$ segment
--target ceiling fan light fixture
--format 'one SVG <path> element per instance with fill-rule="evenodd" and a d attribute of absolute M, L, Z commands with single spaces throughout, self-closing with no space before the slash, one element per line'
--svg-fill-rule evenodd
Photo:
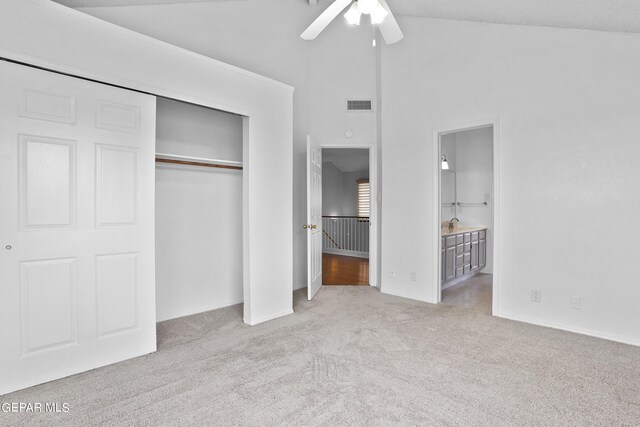
<path fill-rule="evenodd" d="M 369 14 L 373 12 L 378 4 L 378 0 L 357 0 L 358 6 L 359 11 L 363 14 Z"/>
<path fill-rule="evenodd" d="M 361 12 L 359 9 L 358 2 L 354 1 L 351 6 L 348 10 L 344 15 L 347 21 L 350 25 L 359 25 L 360 23 L 361 16 Z"/>
<path fill-rule="evenodd" d="M 388 14 L 389 13 L 380 3 L 376 1 L 376 5 L 374 9 L 371 13 L 371 18 L 372 24 L 378 24 L 382 23 Z"/>

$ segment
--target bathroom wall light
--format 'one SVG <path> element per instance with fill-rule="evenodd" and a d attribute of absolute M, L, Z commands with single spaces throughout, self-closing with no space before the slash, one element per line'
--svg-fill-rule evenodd
<path fill-rule="evenodd" d="M 444 170 L 449 170 L 449 165 L 446 158 L 446 155 L 442 155 L 441 158 L 441 169 Z"/>

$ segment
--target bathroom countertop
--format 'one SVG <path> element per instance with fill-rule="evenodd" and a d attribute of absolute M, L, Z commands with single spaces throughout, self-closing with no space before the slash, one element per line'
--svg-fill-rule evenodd
<path fill-rule="evenodd" d="M 487 227 L 485 226 L 459 226 L 461 227 L 456 227 L 451 231 L 446 227 L 445 227 L 441 229 L 441 233 L 442 237 L 463 233 L 478 231 L 487 229 Z"/>

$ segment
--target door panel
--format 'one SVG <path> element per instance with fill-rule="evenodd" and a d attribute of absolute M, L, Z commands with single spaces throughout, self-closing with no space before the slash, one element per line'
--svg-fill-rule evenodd
<path fill-rule="evenodd" d="M 155 140 L 155 97 L 148 96 L 6 62 L 0 62 L 0 296 L 0 394 L 155 351 L 154 166 Z"/>
<path fill-rule="evenodd" d="M 306 227 L 308 234 L 308 299 L 311 300 L 322 286 L 322 154 L 321 147 L 313 142 L 311 136 L 307 136 L 307 222 Z"/>

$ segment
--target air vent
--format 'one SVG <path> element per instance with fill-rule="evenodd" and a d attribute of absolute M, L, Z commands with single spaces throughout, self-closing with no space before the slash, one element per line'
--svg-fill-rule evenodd
<path fill-rule="evenodd" d="M 370 100 L 347 100 L 347 111 L 372 111 L 372 101 Z"/>

